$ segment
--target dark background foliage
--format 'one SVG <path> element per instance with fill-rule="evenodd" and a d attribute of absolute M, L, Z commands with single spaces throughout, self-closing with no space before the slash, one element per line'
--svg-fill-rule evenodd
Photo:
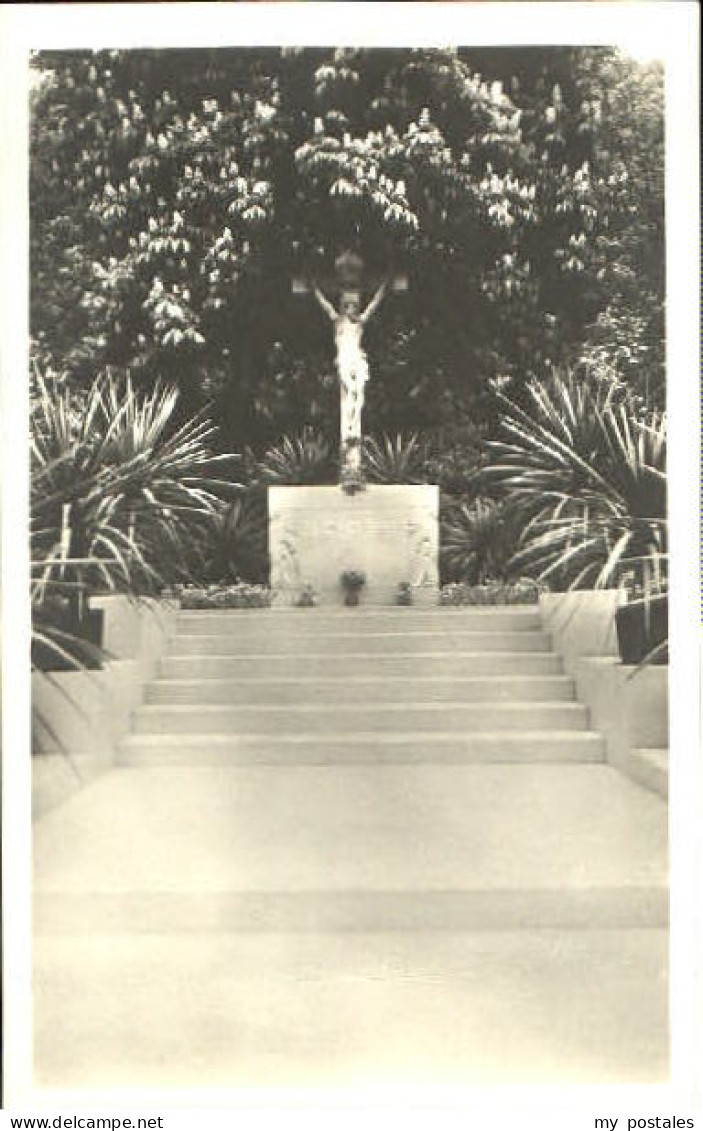
<path fill-rule="evenodd" d="M 32 332 L 35 357 L 79 391 L 103 368 L 128 369 L 136 386 L 150 388 L 158 377 L 178 384 L 183 417 L 212 401 L 223 450 L 252 446 L 260 454 L 284 433 L 300 434 L 307 425 L 336 439 L 338 401 L 330 329 L 309 296 L 292 294 L 291 278 L 310 269 L 324 277 L 336 252 L 358 246 L 376 275 L 392 264 L 408 272 L 409 291 L 388 297 L 367 335 L 373 377 L 368 389 L 366 425 L 379 432 L 495 430 L 498 386 L 520 403 L 526 384 L 577 358 L 621 380 L 656 404 L 663 404 L 663 95 L 661 71 L 604 48 L 488 49 L 453 50 L 263 50 L 50 52 L 37 56 L 32 123 Z"/>

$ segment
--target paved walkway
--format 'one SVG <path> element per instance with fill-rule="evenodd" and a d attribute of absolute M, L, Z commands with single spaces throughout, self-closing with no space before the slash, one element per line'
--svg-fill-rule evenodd
<path fill-rule="evenodd" d="M 518 1082 L 651 1082 L 664 1080 L 667 1070 L 667 935 L 663 930 L 573 930 L 324 934 L 202 934 L 194 933 L 41 937 L 36 948 L 37 1078 L 42 1087 L 221 1087 L 352 1086 L 372 1083 L 439 1086 Z"/>
<path fill-rule="evenodd" d="M 451 668 L 439 614 L 369 614 L 356 620 L 185 616 L 160 680 L 151 686 L 117 768 L 38 821 L 35 827 L 36 907 L 35 985 L 37 1083 L 46 1086 L 248 1086 L 663 1081 L 667 1072 L 667 810 L 663 801 L 602 762 L 603 750 L 532 613 L 501 613 L 492 633 L 490 615 L 452 617 L 452 630 L 464 646 Z M 355 709 L 344 706 L 345 673 L 353 679 L 364 654 L 373 658 L 371 689 Z M 255 700 L 233 705 L 227 689 L 247 687 L 242 665 L 256 689 Z M 550 700 L 536 698 L 524 672 L 537 666 Z M 479 711 L 485 730 L 457 730 L 462 711 Z M 423 701 L 404 703 L 404 677 L 421 682 Z M 510 652 L 476 646 L 500 631 L 507 634 Z M 568 730 L 550 723 L 550 710 L 575 712 Z M 416 720 L 429 708 L 438 712 L 435 729 L 419 731 Z M 303 625 L 312 645 L 297 658 L 292 642 Z M 440 684 L 419 678 L 443 654 Z M 519 730 L 509 711 L 525 711 L 537 727 Z M 368 732 L 353 728 L 352 710 L 366 710 Z M 323 664 L 334 691 L 310 674 Z M 442 725 L 447 709 L 455 715 L 452 732 Z"/>

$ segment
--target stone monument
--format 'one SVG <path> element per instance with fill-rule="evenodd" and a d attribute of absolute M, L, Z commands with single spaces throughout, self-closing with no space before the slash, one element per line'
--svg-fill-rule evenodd
<path fill-rule="evenodd" d="M 342 574 L 348 571 L 358 571 L 366 579 L 361 595 L 361 605 L 393 605 L 401 584 L 409 584 L 415 605 L 436 605 L 438 592 L 438 526 L 439 488 L 435 485 L 368 485 L 365 490 L 351 494 L 334 485 L 270 487 L 268 497 L 272 586 L 281 604 L 292 604 L 306 585 L 312 586 L 321 605 L 343 604 Z"/>
<path fill-rule="evenodd" d="M 410 589 L 414 604 L 436 604 L 438 595 L 438 563 L 439 489 L 436 485 L 366 484 L 363 479 L 362 432 L 365 387 L 370 377 L 369 363 L 362 343 L 365 327 L 380 305 L 388 289 L 405 290 L 408 282 L 403 275 L 388 276 L 376 287 L 365 307 L 361 297 L 369 288 L 363 261 L 355 252 L 345 251 L 336 258 L 334 276 L 322 289 L 317 280 L 294 280 L 294 292 L 313 294 L 332 324 L 340 389 L 340 481 L 338 485 L 270 487 L 268 492 L 270 579 L 278 604 L 293 604 L 305 588 L 312 587 L 320 604 L 343 604 L 344 595 L 343 576 L 352 573 L 363 578 L 361 604 L 382 605 L 394 604 L 401 586 Z M 328 298 L 330 289 L 336 293 L 337 305 Z"/>

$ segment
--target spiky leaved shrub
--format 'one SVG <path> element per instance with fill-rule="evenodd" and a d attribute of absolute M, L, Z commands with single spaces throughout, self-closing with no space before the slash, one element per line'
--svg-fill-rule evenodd
<path fill-rule="evenodd" d="M 427 482 L 428 445 L 416 432 L 406 437 L 399 433 L 394 436 L 369 437 L 363 445 L 363 464 L 366 476 L 369 481 L 382 484 L 414 484 Z"/>
<path fill-rule="evenodd" d="M 331 483 L 337 480 L 337 460 L 329 440 L 322 434 L 308 427 L 297 437 L 284 436 L 279 442 L 269 447 L 261 457 L 250 457 L 250 482 L 262 485 L 283 485 Z"/>
<path fill-rule="evenodd" d="M 480 429 L 469 423 L 459 423 L 450 428 L 446 427 L 428 436 L 425 470 L 425 482 L 438 484 L 444 498 L 460 498 L 467 503 L 481 493 L 481 473 L 487 457 L 484 437 Z"/>
<path fill-rule="evenodd" d="M 492 460 L 487 474 L 523 516 L 524 528 L 512 566 L 561 588 L 623 586 L 645 601 L 667 591 L 666 414 L 644 409 L 621 389 L 584 375 L 556 374 L 546 385 L 530 387 L 528 407 L 521 408 L 504 397 L 503 439 L 489 444 Z"/>
<path fill-rule="evenodd" d="M 30 519 L 33 626 L 44 657 L 51 651 L 65 664 L 76 654 L 75 640 L 64 629 L 67 614 L 79 627 L 91 593 L 108 590 L 137 595 L 156 592 L 163 586 L 188 576 L 200 560 L 200 550 L 210 522 L 221 509 L 232 486 L 230 478 L 218 479 L 218 468 L 232 457 L 214 455 L 212 446 L 217 429 L 204 417 L 176 424 L 177 392 L 158 383 L 149 393 L 138 393 L 130 382 L 107 374 L 98 378 L 80 400 L 59 382 L 35 373 L 31 417 L 31 512 Z"/>
<path fill-rule="evenodd" d="M 212 581 L 241 581 L 256 584 L 264 584 L 268 577 L 268 518 L 265 491 L 256 487 L 242 490 L 227 508 L 213 519 L 210 532 L 210 551 L 204 566 L 203 575 Z"/>
<path fill-rule="evenodd" d="M 512 519 L 508 506 L 490 499 L 479 498 L 470 503 L 450 500 L 442 512 L 440 528 L 440 562 L 442 578 L 446 582 L 452 581 L 481 584 L 488 580 L 503 581 L 508 577 L 510 560 L 514 552 L 516 543 Z"/>

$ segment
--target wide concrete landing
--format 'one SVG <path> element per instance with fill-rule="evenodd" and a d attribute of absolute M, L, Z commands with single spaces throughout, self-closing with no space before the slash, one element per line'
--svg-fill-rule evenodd
<path fill-rule="evenodd" d="M 591 765 L 424 765 L 148 767 L 113 771 L 36 824 L 36 924 L 43 931 L 99 931 L 104 923 L 117 932 L 196 929 L 205 922 L 212 930 L 312 930 L 455 929 L 520 926 L 662 926 L 667 920 L 666 808 L 660 798 L 629 782 L 609 766 Z"/>
<path fill-rule="evenodd" d="M 662 930 L 595 931 L 591 930 L 460 934 L 286 935 L 207 935 L 39 938 L 35 948 L 36 1081 L 42 1087 L 184 1087 L 417 1085 L 663 1082 L 667 1075 L 667 935 Z"/>

